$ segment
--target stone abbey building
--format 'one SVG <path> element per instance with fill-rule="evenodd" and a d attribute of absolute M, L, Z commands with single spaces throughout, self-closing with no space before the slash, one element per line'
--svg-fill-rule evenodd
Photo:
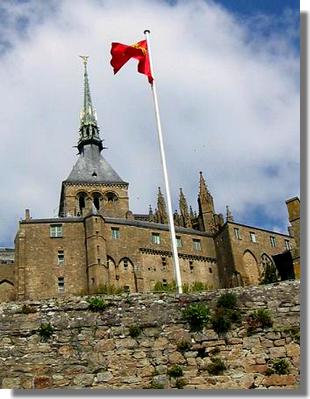
<path fill-rule="evenodd" d="M 32 219 L 28 209 L 19 225 L 15 241 L 15 249 L 0 249 L 0 300 L 10 300 L 35 299 L 100 292 L 101 288 L 112 286 L 132 292 L 145 292 L 153 290 L 156 283 L 168 284 L 175 280 L 165 202 L 162 192 L 158 189 L 157 209 L 146 214 L 134 214 L 129 208 L 128 183 L 123 180 L 101 154 L 103 147 L 90 94 L 86 62 L 84 59 L 84 103 L 80 118 L 80 133 L 77 147 L 79 152 L 78 158 L 69 176 L 62 182 L 58 218 Z M 260 282 L 268 265 L 273 263 L 276 255 L 290 257 L 291 250 L 296 248 L 293 232 L 286 235 L 234 222 L 228 207 L 226 217 L 216 213 L 212 196 L 209 191 L 202 173 L 200 171 L 198 197 L 198 214 L 192 212 L 181 189 L 179 200 L 179 211 L 174 214 L 178 252 L 183 283 L 190 286 L 196 283 L 202 283 L 209 288 L 231 287 L 243 285 L 254 285 Z M 284 273 L 279 264 L 278 271 L 281 278 L 294 278 L 294 271 Z"/>

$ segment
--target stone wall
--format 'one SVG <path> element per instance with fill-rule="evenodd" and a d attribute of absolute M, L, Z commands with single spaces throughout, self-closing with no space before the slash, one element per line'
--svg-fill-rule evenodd
<path fill-rule="evenodd" d="M 229 289 L 237 295 L 241 314 L 241 324 L 237 324 L 223 336 L 215 333 L 210 323 L 200 332 L 192 332 L 182 317 L 182 310 L 194 303 L 206 303 L 212 315 L 218 297 L 228 290 L 219 290 L 193 294 L 133 294 L 118 296 L 102 296 L 108 306 L 103 311 L 91 311 L 86 297 L 79 297 L 8 303 L 0 304 L 0 388 L 102 388 L 117 389 L 162 388 L 207 389 L 239 389 L 298 388 L 299 384 L 299 281 L 288 281 L 270 285 Z M 248 333 L 248 315 L 260 308 L 270 308 L 273 326 Z M 267 373 L 273 361 L 283 359 L 289 364 L 288 374 Z M 220 375 L 211 375 L 207 368 L 215 358 L 220 358 L 227 368 Z M 42 323 L 50 323 L 53 329 L 51 338 L 44 338 L 38 333 Z M 172 366 L 180 366 L 183 375 L 179 377 L 168 376 Z M 138 335 L 134 338 L 134 327 L 140 327 L 135 331 Z"/>

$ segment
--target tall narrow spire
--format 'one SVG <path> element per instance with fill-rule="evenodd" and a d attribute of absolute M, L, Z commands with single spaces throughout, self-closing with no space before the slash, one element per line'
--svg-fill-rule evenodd
<path fill-rule="evenodd" d="M 230 210 L 228 205 L 226 205 L 226 221 L 229 222 L 229 221 L 231 222 L 235 221 L 234 220 L 231 210 Z"/>
<path fill-rule="evenodd" d="M 79 139 L 78 146 L 77 145 L 80 154 L 83 150 L 84 145 L 89 144 L 96 144 L 99 148 L 99 153 L 103 148 L 102 141 L 99 135 L 99 129 L 97 123 L 97 119 L 95 110 L 92 104 L 89 85 L 87 66 L 89 56 L 79 56 L 82 58 L 84 66 L 84 92 L 83 107 L 80 113 L 80 130 L 79 128 L 80 135 Z"/>
<path fill-rule="evenodd" d="M 189 214 L 187 202 L 182 190 L 182 188 L 180 188 L 180 192 L 179 205 L 181 216 L 182 221 L 182 225 L 185 227 L 192 227 L 190 216 Z"/>
<path fill-rule="evenodd" d="M 159 186 L 158 188 L 157 207 L 157 221 L 158 223 L 167 224 L 168 222 L 168 218 L 166 208 L 165 200 L 160 188 Z"/>

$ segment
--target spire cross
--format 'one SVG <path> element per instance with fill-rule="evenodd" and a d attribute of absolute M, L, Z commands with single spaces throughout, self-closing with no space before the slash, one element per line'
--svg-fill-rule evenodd
<path fill-rule="evenodd" d="M 86 66 L 88 61 L 89 56 L 82 55 L 78 56 L 83 60 L 84 65 Z"/>

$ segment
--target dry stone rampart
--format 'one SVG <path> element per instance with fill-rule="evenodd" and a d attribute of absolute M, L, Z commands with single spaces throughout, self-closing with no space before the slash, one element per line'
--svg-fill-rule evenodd
<path fill-rule="evenodd" d="M 102 311 L 91 311 L 86 297 L 76 297 L 46 300 L 4 303 L 0 305 L 0 388 L 38 389 L 53 388 L 136 389 L 158 388 L 211 389 L 259 389 L 282 388 L 292 389 L 299 387 L 299 367 L 300 358 L 298 332 L 299 324 L 299 281 L 289 281 L 270 285 L 177 295 L 165 293 L 159 294 L 132 294 L 117 296 L 102 296 L 108 306 Z M 218 297 L 227 291 L 237 293 L 242 321 L 225 334 L 218 334 L 213 330 L 210 322 L 201 332 L 192 332 L 182 317 L 182 309 L 193 303 L 204 303 L 208 305 L 212 316 Z M 272 327 L 260 328 L 250 334 L 248 330 L 248 315 L 260 308 L 269 308 L 273 323 Z M 218 375 L 213 375 L 208 370 L 215 357 L 221 359 L 227 368 Z M 283 360 L 290 366 L 284 375 L 270 371 L 270 365 Z M 52 336 L 44 339 L 39 332 L 43 323 L 51 323 Z M 184 375 L 180 376 L 169 375 L 174 366 Z"/>

